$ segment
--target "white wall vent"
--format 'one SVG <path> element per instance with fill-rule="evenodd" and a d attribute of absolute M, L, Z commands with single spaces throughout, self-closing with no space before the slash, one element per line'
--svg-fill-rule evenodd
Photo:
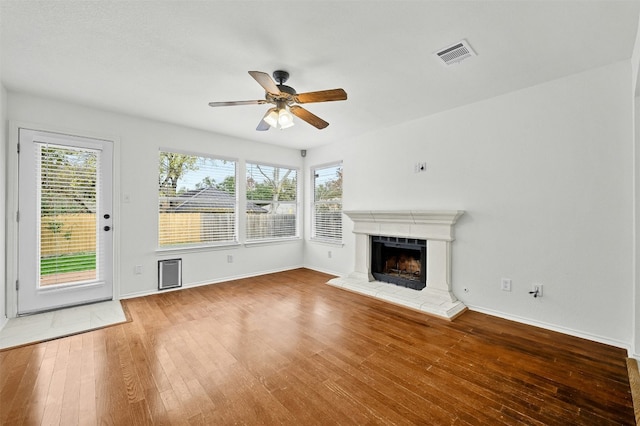
<path fill-rule="evenodd" d="M 168 259 L 166 260 L 158 260 L 158 290 L 178 287 L 182 287 L 182 272 L 181 263 L 182 259 Z"/>
<path fill-rule="evenodd" d="M 472 49 L 466 40 L 463 40 L 450 46 L 440 50 L 434 54 L 438 59 L 442 63 L 447 66 L 460 62 L 466 59 L 476 55 L 475 51 Z"/>

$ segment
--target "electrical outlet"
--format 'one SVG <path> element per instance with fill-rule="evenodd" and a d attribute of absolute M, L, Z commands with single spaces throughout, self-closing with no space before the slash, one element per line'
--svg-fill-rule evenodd
<path fill-rule="evenodd" d="M 233 256 L 231 255 L 227 255 L 227 263 L 233 263 Z"/>
<path fill-rule="evenodd" d="M 543 285 L 541 284 L 535 284 L 535 282 L 532 286 L 532 290 L 531 294 L 532 294 L 537 298 L 542 297 L 543 295 Z"/>
<path fill-rule="evenodd" d="M 332 258 L 332 251 L 328 251 L 328 258 Z"/>
<path fill-rule="evenodd" d="M 425 172 L 426 170 L 426 162 L 419 162 L 415 164 L 415 173 Z"/>
<path fill-rule="evenodd" d="M 142 270 L 143 266 L 141 265 L 136 265 L 134 268 L 134 273 L 138 275 L 142 274 Z"/>
<path fill-rule="evenodd" d="M 501 290 L 504 291 L 511 291 L 511 288 L 512 280 L 507 278 L 502 278 L 501 283 Z"/>

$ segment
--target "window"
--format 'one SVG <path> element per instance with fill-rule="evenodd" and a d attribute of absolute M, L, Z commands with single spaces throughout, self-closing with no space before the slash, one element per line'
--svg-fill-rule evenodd
<path fill-rule="evenodd" d="M 314 193 L 312 223 L 312 238 L 330 242 L 341 243 L 342 239 L 342 182 L 343 172 L 342 163 L 320 167 L 312 170 L 313 176 Z"/>
<path fill-rule="evenodd" d="M 237 242 L 236 224 L 237 220 L 237 200 L 235 188 L 236 170 L 236 161 L 172 152 L 161 151 L 159 155 L 159 247 L 181 247 L 210 245 Z"/>
<path fill-rule="evenodd" d="M 100 150 L 75 146 L 62 146 L 36 142 L 36 153 L 39 164 L 37 182 L 40 182 L 38 197 L 40 203 L 39 228 L 40 278 L 39 285 L 43 286 L 98 279 L 96 261 L 100 264 L 102 255 L 99 244 L 102 240 L 95 235 L 98 228 L 97 215 L 102 174 L 99 166 L 101 162 Z"/>
<path fill-rule="evenodd" d="M 297 237 L 297 169 L 260 164 L 246 163 L 246 186 L 246 219 L 247 241 Z"/>

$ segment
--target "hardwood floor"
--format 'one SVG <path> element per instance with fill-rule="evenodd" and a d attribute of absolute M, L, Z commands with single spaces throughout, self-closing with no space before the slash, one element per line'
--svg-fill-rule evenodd
<path fill-rule="evenodd" d="M 331 277 L 314 271 L 302 269 L 124 301 L 133 321 L 93 332 L 0 352 L 0 423 L 9 425 L 30 424 L 91 425 L 181 424 L 185 425 L 270 424 L 367 424 L 500 425 L 635 424 L 624 350 L 468 311 L 451 323 L 323 284 Z"/>

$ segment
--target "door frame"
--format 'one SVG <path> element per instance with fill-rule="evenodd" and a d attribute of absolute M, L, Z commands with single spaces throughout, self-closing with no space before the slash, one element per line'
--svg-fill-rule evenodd
<path fill-rule="evenodd" d="M 84 130 L 64 128 L 57 126 L 18 121 L 9 121 L 8 132 L 9 133 L 7 159 L 7 188 L 6 211 L 7 218 L 6 241 L 6 312 L 7 318 L 16 318 L 18 310 L 18 300 L 16 286 L 16 282 L 18 278 L 18 223 L 17 218 L 19 189 L 18 166 L 18 156 L 19 128 L 93 139 L 107 140 L 113 143 L 112 179 L 113 215 L 113 272 L 113 300 L 119 300 L 120 290 L 120 215 L 120 138 L 111 134 L 100 133 Z"/>

